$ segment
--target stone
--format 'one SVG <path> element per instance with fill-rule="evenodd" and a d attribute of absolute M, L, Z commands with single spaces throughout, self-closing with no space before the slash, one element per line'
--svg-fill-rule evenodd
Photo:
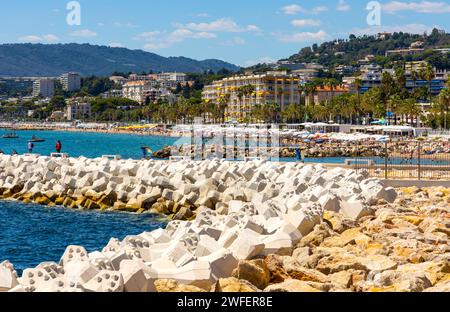
<path fill-rule="evenodd" d="M 290 277 L 286 271 L 283 266 L 283 262 L 280 256 L 276 255 L 268 255 L 264 260 L 269 271 L 270 275 L 270 282 L 271 284 L 283 282 L 285 279 L 289 279 Z"/>
<path fill-rule="evenodd" d="M 230 278 L 222 278 L 217 281 L 214 287 L 214 291 L 217 292 L 236 293 L 255 292 L 259 292 L 260 290 L 249 282 L 245 280 L 240 280 L 236 278 L 232 277 Z"/>
<path fill-rule="evenodd" d="M 124 282 L 122 276 L 119 272 L 113 271 L 103 270 L 95 276 L 88 282 L 82 285 L 86 290 L 96 292 L 123 292 Z"/>
<path fill-rule="evenodd" d="M 69 262 L 72 261 L 88 261 L 88 254 L 85 248 L 81 246 L 69 245 L 66 249 L 64 253 L 59 262 L 59 265 L 63 266 Z"/>
<path fill-rule="evenodd" d="M 306 282 L 293 279 L 288 279 L 281 283 L 268 286 L 264 291 L 265 292 L 322 292 L 319 290 L 311 286 Z"/>
<path fill-rule="evenodd" d="M 79 283 L 83 284 L 86 283 L 99 273 L 99 271 L 96 266 L 87 261 L 68 261 L 64 266 L 64 272 L 65 270 L 64 276 L 68 282 Z"/>
<path fill-rule="evenodd" d="M 252 259 L 261 253 L 264 249 L 264 244 L 260 243 L 258 237 L 256 233 L 250 230 L 244 229 L 240 234 L 231 244 L 229 247 L 230 250 L 237 259 L 244 260 Z"/>
<path fill-rule="evenodd" d="M 126 260 L 121 262 L 119 271 L 123 278 L 124 288 L 124 292 L 146 292 L 155 291 L 154 280 L 149 279 L 146 275 L 144 270 L 142 267 L 145 263 L 139 264 L 140 260 Z M 147 270 L 148 273 L 151 270 Z"/>
<path fill-rule="evenodd" d="M 206 291 L 198 287 L 191 285 L 184 285 L 179 283 L 175 280 L 163 279 L 158 279 L 160 280 L 156 280 L 154 284 L 155 284 L 156 292 L 163 293 L 181 293 L 188 292 L 192 293 L 199 292 L 204 292 Z"/>
<path fill-rule="evenodd" d="M 5 261 L 0 264 L 0 292 L 3 292 L 11 290 L 19 284 L 16 271 L 15 271 L 13 266 L 9 262 Z"/>
<path fill-rule="evenodd" d="M 232 276 L 238 279 L 243 279 L 248 281 L 259 289 L 263 289 L 267 287 L 269 283 L 270 279 L 270 273 L 265 262 L 261 258 L 256 260 L 249 260 L 251 261 L 243 260 L 239 261 L 237 268 L 233 271 Z"/>

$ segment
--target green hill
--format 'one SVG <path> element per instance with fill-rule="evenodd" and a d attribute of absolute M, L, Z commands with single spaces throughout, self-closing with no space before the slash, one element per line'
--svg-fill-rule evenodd
<path fill-rule="evenodd" d="M 165 57 L 140 50 L 131 50 L 124 48 L 116 48 L 86 44 L 54 44 L 50 45 L 40 44 L 2 44 L 0 48 L 0 76 L 57 76 L 63 73 L 71 71 L 78 72 L 84 76 L 94 75 L 101 76 L 106 76 L 116 72 L 147 72 L 151 70 L 155 72 L 166 71 L 191 72 L 202 72 L 207 70 L 218 71 L 224 68 L 233 71 L 240 70 L 237 66 L 220 60 L 212 59 L 199 61 L 184 57 Z"/>
<path fill-rule="evenodd" d="M 376 57 L 375 62 L 385 64 L 394 61 L 410 61 L 427 60 L 435 66 L 439 68 L 450 68 L 450 55 L 432 50 L 438 47 L 450 47 L 450 34 L 434 29 L 429 35 L 425 34 L 421 35 L 400 32 L 391 34 L 385 37 L 379 36 L 371 36 L 367 35 L 361 36 L 350 35 L 349 39 L 345 39 L 336 40 L 303 48 L 297 53 L 286 59 L 296 63 L 309 63 L 314 62 L 329 67 L 334 67 L 338 65 L 356 65 L 357 61 L 371 54 Z M 396 56 L 385 57 L 386 51 L 402 48 L 409 48 L 411 44 L 419 41 L 423 43 L 424 53 L 402 57 Z"/>

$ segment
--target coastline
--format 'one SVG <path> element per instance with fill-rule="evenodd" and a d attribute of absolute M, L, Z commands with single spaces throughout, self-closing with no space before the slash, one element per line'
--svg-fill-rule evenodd
<path fill-rule="evenodd" d="M 6 261 L 0 264 L 0 268 L 6 277 L 7 291 L 17 292 L 66 291 L 162 292 L 179 291 L 313 291 L 438 291 L 448 285 L 445 252 L 440 246 L 448 246 L 448 236 L 442 223 L 449 218 L 450 189 L 415 189 L 396 190 L 384 186 L 382 182 L 343 168 L 298 164 L 275 164 L 263 161 L 238 163 L 215 160 L 205 161 L 168 161 L 85 159 L 0 155 L 0 187 L 4 196 L 47 205 L 57 202 L 65 206 L 93 209 L 114 206 L 118 201 L 126 209 L 147 211 L 158 207 L 173 219 L 166 228 L 127 237 L 122 241 L 112 238 L 103 250 L 89 253 L 81 246 L 68 246 L 59 263 L 45 262 L 34 268 L 25 269 L 21 277 L 17 275 L 12 264 Z M 421 242 L 424 236 L 433 249 L 424 254 L 427 247 L 420 245 L 410 253 L 386 251 L 382 241 L 390 238 L 392 247 L 399 241 L 391 226 L 399 227 L 398 231 L 412 231 L 411 225 L 417 227 L 414 239 Z M 434 199 L 435 205 L 432 211 L 428 200 L 417 206 L 419 198 Z M 84 196 L 81 201 L 75 203 L 67 199 L 73 196 Z M 417 276 L 432 269 L 435 275 Z M 419 262 L 414 252 L 422 252 Z M 419 285 L 415 282 L 418 278 L 426 282 Z"/>

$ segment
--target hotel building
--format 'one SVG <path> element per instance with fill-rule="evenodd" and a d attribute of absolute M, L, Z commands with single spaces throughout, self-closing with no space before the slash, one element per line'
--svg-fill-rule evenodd
<path fill-rule="evenodd" d="M 300 98 L 299 87 L 301 80 L 298 76 L 293 75 L 289 75 L 285 72 L 266 72 L 268 73 L 235 76 L 223 79 L 219 81 L 214 81 L 211 85 L 205 86 L 202 95 L 204 101 L 218 104 L 222 101 L 226 101 L 227 106 L 225 116 L 227 121 L 234 120 L 241 122 L 250 117 L 250 114 L 256 105 L 269 104 L 277 104 L 279 111 L 291 104 L 300 104 Z M 251 85 L 255 90 L 250 94 L 243 92 L 243 87 Z"/>

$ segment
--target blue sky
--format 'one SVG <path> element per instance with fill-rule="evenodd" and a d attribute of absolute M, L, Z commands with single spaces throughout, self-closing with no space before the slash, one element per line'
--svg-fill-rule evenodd
<path fill-rule="evenodd" d="M 418 33 L 429 31 L 435 26 L 450 31 L 450 0 L 416 0 L 380 1 L 381 9 L 381 26 L 370 26 L 366 20 L 369 13 L 366 7 L 370 1 L 352 0 L 285 1 L 281 0 L 114 0 L 80 0 L 81 25 L 68 25 L 66 19 L 69 12 L 66 7 L 69 1 L 63 0 L 41 0 L 37 1 L 21 0 L 8 1 L 2 0 L 0 5 L 2 14 L 0 21 L 0 43 L 36 42 L 47 43 L 88 43 L 124 47 L 149 51 L 165 56 L 183 56 L 199 59 L 217 58 L 237 64 L 247 66 L 258 62 L 275 60 L 289 56 L 305 46 L 338 38 L 347 38 L 350 33 L 363 34 L 384 31 L 404 31 Z"/>

